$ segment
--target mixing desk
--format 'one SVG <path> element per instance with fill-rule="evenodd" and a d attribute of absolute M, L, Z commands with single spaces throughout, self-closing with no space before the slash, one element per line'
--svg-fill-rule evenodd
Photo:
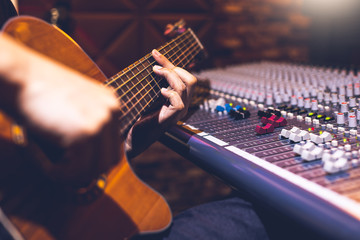
<path fill-rule="evenodd" d="M 360 79 L 352 72 L 296 65 L 264 62 L 227 67 L 228 68 L 207 70 L 196 74 L 199 82 L 194 99 L 195 103 L 185 120 L 167 133 L 164 142 L 168 145 L 236 188 L 243 189 L 261 199 L 266 199 L 267 204 L 286 213 L 299 220 L 307 226 L 320 232 L 329 238 L 340 239 L 360 239 L 360 130 L 360 110 L 359 106 L 360 88 Z"/>

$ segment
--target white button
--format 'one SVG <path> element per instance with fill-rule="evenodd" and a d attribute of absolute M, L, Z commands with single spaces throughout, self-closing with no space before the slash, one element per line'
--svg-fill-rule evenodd
<path fill-rule="evenodd" d="M 345 154 L 345 152 L 341 150 L 337 150 L 333 153 L 332 157 L 335 161 L 336 160 L 344 156 Z"/>
<path fill-rule="evenodd" d="M 353 129 L 350 130 L 350 135 L 356 136 L 357 134 L 357 130 Z"/>
<path fill-rule="evenodd" d="M 312 152 L 305 150 L 304 150 L 301 155 L 302 159 L 307 161 L 311 161 L 315 160 L 315 157 L 312 153 Z"/>
<path fill-rule="evenodd" d="M 313 133 L 310 133 L 310 140 L 315 143 L 318 144 L 322 143 L 323 141 L 323 139 L 319 138 L 321 137 Z"/>
<path fill-rule="evenodd" d="M 349 144 L 347 144 L 344 146 L 345 150 L 345 151 L 350 152 L 351 150 L 351 145 Z"/>
<path fill-rule="evenodd" d="M 297 127 L 293 127 L 290 131 L 293 133 L 297 133 L 296 134 L 300 133 L 301 130 Z"/>
<path fill-rule="evenodd" d="M 308 131 L 302 130 L 301 131 L 299 134 L 299 138 L 300 136 L 301 140 L 309 140 L 310 139 L 310 135 Z"/>
<path fill-rule="evenodd" d="M 337 168 L 335 167 L 333 162 L 329 161 L 325 161 L 323 167 L 324 171 L 326 171 L 328 173 L 333 173 L 337 172 Z"/>
<path fill-rule="evenodd" d="M 311 153 L 315 156 L 315 159 L 321 159 L 324 151 L 323 148 L 319 147 L 315 147 L 312 151 Z"/>
<path fill-rule="evenodd" d="M 327 152 L 325 153 L 323 153 L 322 158 L 322 162 L 325 162 L 323 163 L 327 162 L 331 162 L 331 154 Z"/>
<path fill-rule="evenodd" d="M 281 136 L 285 138 L 289 138 L 289 137 L 291 133 L 289 130 L 283 129 L 282 128 L 280 135 Z"/>
<path fill-rule="evenodd" d="M 294 142 L 300 142 L 302 139 L 299 135 L 295 133 L 291 133 L 289 137 L 290 140 Z"/>
<path fill-rule="evenodd" d="M 345 158 L 341 158 L 334 163 L 335 168 L 339 169 L 337 170 L 339 171 L 343 171 L 348 169 L 349 167 L 348 160 Z"/>
<path fill-rule="evenodd" d="M 333 137 L 330 133 L 325 131 L 326 132 L 323 132 L 320 136 L 320 137 L 322 140 L 322 142 L 327 142 L 332 140 L 333 138 Z"/>
<path fill-rule="evenodd" d="M 310 141 L 308 141 L 304 146 L 303 144 L 303 149 L 306 150 L 310 151 L 314 149 L 315 148 L 315 144 Z"/>
<path fill-rule="evenodd" d="M 345 132 L 345 128 L 343 127 L 338 127 L 338 131 L 341 133 L 344 133 Z"/>
<path fill-rule="evenodd" d="M 300 155 L 301 155 L 301 154 L 303 150 L 303 146 L 300 144 L 295 144 L 294 148 L 293 149 L 294 152 Z"/>

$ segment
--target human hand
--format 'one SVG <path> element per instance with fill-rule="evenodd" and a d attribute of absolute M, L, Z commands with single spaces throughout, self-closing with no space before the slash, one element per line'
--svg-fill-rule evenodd
<path fill-rule="evenodd" d="M 154 58 L 161 66 L 155 65 L 152 70 L 157 74 L 164 77 L 168 81 L 170 88 L 161 90 L 162 95 L 167 99 L 167 103 L 163 105 L 159 109 L 141 117 L 139 121 L 138 120 L 130 131 L 126 140 L 126 150 L 130 158 L 135 156 L 144 150 L 155 141 L 156 141 L 161 134 L 172 125 L 186 115 L 191 98 L 197 79 L 187 71 L 181 68 L 175 66 L 164 56 L 156 50 L 152 50 L 152 55 Z"/>
<path fill-rule="evenodd" d="M 15 86 L 16 90 L 14 96 L 7 96 L 4 90 L 4 99 L 8 101 L 8 105 L 16 103 L 12 108 L 13 116 L 19 117 L 37 144 L 30 142 L 26 152 L 32 156 L 48 176 L 54 180 L 65 183 L 79 185 L 86 184 L 106 171 L 120 160 L 120 145 L 121 141 L 119 133 L 119 102 L 114 95 L 112 90 L 106 88 L 100 83 L 43 56 L 17 43 L 3 35 L 0 39 L 0 64 L 0 80 L 1 85 Z"/>

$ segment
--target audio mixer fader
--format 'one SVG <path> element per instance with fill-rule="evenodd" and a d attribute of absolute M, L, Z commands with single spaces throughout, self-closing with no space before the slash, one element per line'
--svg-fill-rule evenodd
<path fill-rule="evenodd" d="M 196 74 L 199 82 L 194 99 L 194 105 L 183 122 L 167 133 L 167 137 L 183 147 L 178 151 L 235 187 L 244 189 L 259 197 L 264 197 L 270 205 L 280 208 L 331 238 L 359 239 L 360 233 L 360 108 L 359 104 L 360 90 L 360 79 L 355 73 L 332 69 L 266 62 L 261 62 L 208 70 Z"/>

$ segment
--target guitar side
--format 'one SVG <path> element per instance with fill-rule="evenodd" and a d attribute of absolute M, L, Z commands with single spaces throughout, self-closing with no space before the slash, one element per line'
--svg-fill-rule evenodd
<path fill-rule="evenodd" d="M 9 218 L 13 223 L 27 239 L 125 239 L 137 233 L 162 231 L 167 228 L 171 221 L 171 212 L 164 198 L 140 180 L 133 172 L 124 154 L 123 153 L 120 162 L 109 174 L 107 180 L 107 185 L 103 194 L 96 200 L 90 204 L 80 205 L 67 201 L 66 196 L 49 184 L 35 170 L 33 175 L 28 169 L 25 174 L 17 172 L 15 176 L 16 180 L 10 182 L 11 186 L 4 187 L 6 200 L 1 206 Z M 2 30 L 29 47 L 82 73 L 104 83 L 107 78 L 97 66 L 77 44 L 68 36 L 60 30 L 38 19 L 30 17 L 18 17 L 11 19 Z M 2 118 L 3 126 L 11 124 L 7 118 Z M 9 137 L 8 131 L 4 128 L 2 136 Z"/>

